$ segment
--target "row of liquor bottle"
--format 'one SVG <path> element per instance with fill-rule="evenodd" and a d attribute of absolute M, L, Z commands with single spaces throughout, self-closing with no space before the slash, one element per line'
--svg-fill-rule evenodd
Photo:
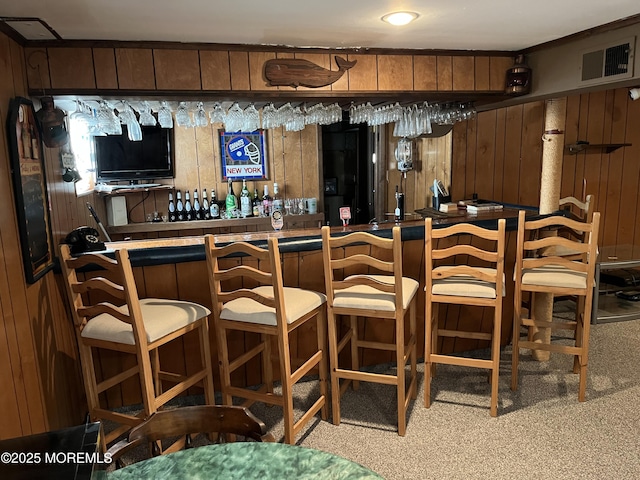
<path fill-rule="evenodd" d="M 259 197 L 257 187 L 252 196 L 246 185 L 246 180 L 243 180 L 239 201 L 233 190 L 233 183 L 229 179 L 227 193 L 224 203 L 217 201 L 215 189 L 211 189 L 211 198 L 208 198 L 206 189 L 202 190 L 201 199 L 196 188 L 193 192 L 193 203 L 191 200 L 189 190 L 185 190 L 184 202 L 181 191 L 177 189 L 175 201 L 173 193 L 169 193 L 168 217 L 170 222 L 204 220 L 223 218 L 239 218 L 269 216 L 273 210 L 283 210 L 283 201 L 279 196 L 278 185 L 274 182 L 273 186 L 274 196 L 269 195 L 269 186 L 265 184 L 262 198 Z"/>

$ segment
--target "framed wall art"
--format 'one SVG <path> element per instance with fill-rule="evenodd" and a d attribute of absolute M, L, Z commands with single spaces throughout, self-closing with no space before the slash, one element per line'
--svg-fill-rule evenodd
<path fill-rule="evenodd" d="M 50 210 L 49 206 L 44 165 L 44 155 L 41 132 L 32 102 L 26 98 L 18 97 L 11 100 L 8 118 L 8 136 L 14 191 L 25 276 L 28 283 L 34 283 L 53 268 L 55 256 L 51 232 Z"/>
<path fill-rule="evenodd" d="M 258 180 L 267 179 L 267 164 L 265 144 L 265 136 L 262 130 L 251 132 L 227 132 L 219 130 L 222 164 L 222 175 L 224 180 L 230 179 L 234 179 Z"/>

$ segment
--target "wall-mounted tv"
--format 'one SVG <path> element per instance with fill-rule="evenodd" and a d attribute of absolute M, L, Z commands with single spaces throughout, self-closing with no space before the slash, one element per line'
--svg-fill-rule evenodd
<path fill-rule="evenodd" d="M 130 181 L 174 178 L 173 139 L 173 130 L 154 126 L 142 126 L 142 141 L 129 141 L 126 125 L 122 125 L 122 135 L 95 136 L 95 149 L 97 169 L 97 177 L 99 181 L 109 181 L 126 180 Z"/>

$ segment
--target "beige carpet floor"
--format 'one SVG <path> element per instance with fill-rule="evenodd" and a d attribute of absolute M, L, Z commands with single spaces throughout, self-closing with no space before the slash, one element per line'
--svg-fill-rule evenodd
<path fill-rule="evenodd" d="M 523 350 L 520 372 L 520 385 L 516 393 L 510 390 L 511 348 L 506 346 L 501 356 L 499 415 L 493 419 L 489 414 L 490 388 L 485 371 L 438 365 L 438 374 L 432 385 L 432 407 L 426 410 L 423 405 L 423 366 L 418 367 L 418 399 L 410 407 L 406 437 L 401 437 L 396 434 L 395 387 L 362 383 L 358 391 L 348 390 L 341 401 L 342 421 L 339 427 L 317 418 L 298 438 L 297 444 L 338 454 L 364 465 L 389 480 L 402 479 L 640 479 L 640 320 L 592 326 L 586 403 L 577 401 L 578 376 L 571 373 L 572 357 L 553 353 L 549 362 L 534 361 Z M 250 409 L 264 421 L 277 439 L 283 439 L 280 408 L 255 405 Z M 315 399 L 314 382 L 304 382 L 296 388 L 296 402 L 301 405 Z"/>

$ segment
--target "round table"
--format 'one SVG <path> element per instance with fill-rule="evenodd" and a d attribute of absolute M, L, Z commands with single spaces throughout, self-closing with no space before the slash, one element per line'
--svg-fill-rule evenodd
<path fill-rule="evenodd" d="M 359 464 L 339 456 L 318 450 L 278 443 L 238 442 L 232 443 L 201 446 L 141 461 L 109 473 L 108 480 L 175 479 L 219 479 L 230 480 L 237 479 L 246 480 L 325 479 L 330 480 L 383 479 L 379 475 Z"/>

